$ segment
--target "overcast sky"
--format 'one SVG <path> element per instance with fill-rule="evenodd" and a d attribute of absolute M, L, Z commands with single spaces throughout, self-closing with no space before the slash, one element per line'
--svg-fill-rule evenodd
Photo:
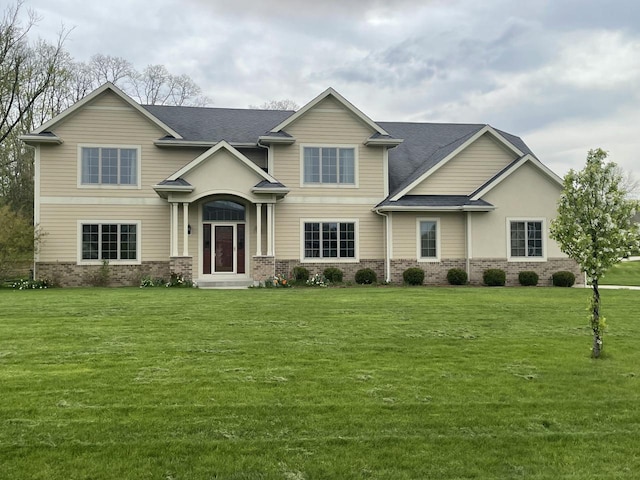
<path fill-rule="evenodd" d="M 486 123 L 522 137 L 539 158 L 559 175 L 583 167 L 588 149 L 598 147 L 610 151 L 610 158 L 640 178 L 640 0 L 496 0 L 424 1 L 280 0 L 101 0 L 26 0 L 26 5 L 43 17 L 34 32 L 51 41 L 62 24 L 73 29 L 65 47 L 78 60 L 87 60 L 96 53 L 126 58 L 140 70 L 149 64 L 164 64 L 173 74 L 189 74 L 218 107 L 243 107 L 285 97 L 303 105 L 331 85 L 375 121 Z"/>

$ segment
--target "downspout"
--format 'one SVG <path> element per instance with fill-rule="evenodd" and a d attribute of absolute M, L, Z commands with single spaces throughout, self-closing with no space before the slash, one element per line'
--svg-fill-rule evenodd
<path fill-rule="evenodd" d="M 33 147 L 35 149 L 34 156 L 34 216 L 33 222 L 34 228 L 34 253 L 32 269 L 32 279 L 34 280 L 38 279 L 37 267 L 39 260 L 39 243 L 36 239 L 36 235 L 38 235 L 39 226 L 41 221 L 40 214 L 41 207 L 40 202 L 41 178 L 41 152 L 40 143 Z"/>
<path fill-rule="evenodd" d="M 472 255 L 472 241 L 471 218 L 471 212 L 466 210 L 466 223 L 465 227 L 466 243 L 466 270 L 469 283 L 471 280 L 470 262 Z"/>
<path fill-rule="evenodd" d="M 391 235 L 390 226 L 390 216 L 375 209 L 374 212 L 379 215 L 385 218 L 385 280 L 387 283 L 391 282 L 391 267 L 390 263 L 391 255 L 391 250 L 390 233 Z"/>
<path fill-rule="evenodd" d="M 272 154 L 273 154 L 271 147 L 271 145 L 264 145 L 259 142 L 258 140 L 257 145 L 258 147 L 265 148 L 267 151 L 267 172 L 268 174 L 273 176 Z"/>

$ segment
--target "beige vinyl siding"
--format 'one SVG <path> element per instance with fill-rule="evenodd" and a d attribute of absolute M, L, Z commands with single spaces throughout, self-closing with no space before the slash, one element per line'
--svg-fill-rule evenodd
<path fill-rule="evenodd" d="M 486 213 L 472 213 L 472 235 L 473 241 L 472 250 L 473 258 L 507 258 L 507 235 L 506 226 L 507 218 L 527 219 L 532 218 L 546 218 L 546 236 L 548 237 L 550 221 L 556 216 L 557 203 L 561 190 L 561 186 L 551 180 L 536 167 L 527 162 L 482 198 L 497 207 L 495 211 Z M 561 252 L 557 244 L 552 240 L 547 238 L 545 257 L 550 258 L 566 257 Z"/>
<path fill-rule="evenodd" d="M 374 131 L 333 98 L 327 97 L 301 117 L 286 128 L 286 132 L 295 137 L 297 142 L 292 145 L 274 146 L 274 176 L 292 190 L 291 195 L 333 196 L 340 195 L 354 195 L 382 197 L 384 192 L 383 163 L 383 147 L 365 147 L 364 142 Z M 336 145 L 355 146 L 357 153 L 357 179 L 359 188 L 345 187 L 336 188 L 328 187 L 301 187 L 301 146 L 305 144 L 332 146 Z"/>
<path fill-rule="evenodd" d="M 54 126 L 53 131 L 65 142 L 61 145 L 41 145 L 41 196 L 89 196 L 120 197 L 124 195 L 130 197 L 158 197 L 152 186 L 163 180 L 202 153 L 204 149 L 161 149 L 153 145 L 153 141 L 165 135 L 163 131 L 108 90 L 86 106 L 64 120 L 61 124 Z M 141 145 L 141 189 L 120 189 L 83 187 L 78 189 L 78 144 L 116 145 Z"/>
<path fill-rule="evenodd" d="M 205 159 L 198 165 L 187 173 L 182 176 L 185 180 L 195 187 L 193 193 L 187 197 L 190 199 L 196 198 L 209 191 L 232 193 L 239 195 L 247 195 L 251 187 L 255 185 L 263 179 L 260 175 L 234 156 L 228 151 L 224 149 L 220 149 L 211 156 Z"/>
<path fill-rule="evenodd" d="M 44 238 L 39 258 L 42 262 L 78 262 L 78 221 L 82 220 L 100 223 L 104 223 L 112 221 L 141 221 L 141 261 L 148 261 L 166 260 L 170 254 L 169 222 L 169 206 L 151 206 L 137 205 L 133 206 L 113 205 L 76 205 L 72 207 L 68 205 L 54 205 L 46 204 L 41 206 L 42 216 L 41 229 L 44 234 Z"/>
<path fill-rule="evenodd" d="M 393 212 L 392 217 L 392 242 L 393 250 L 392 259 L 416 259 L 418 245 L 417 218 L 439 219 L 440 237 L 440 259 L 465 258 L 465 219 L 463 213 L 433 212 L 422 212 L 418 213 L 408 212 Z"/>
<path fill-rule="evenodd" d="M 370 206 L 360 205 L 314 204 L 293 204 L 284 202 L 277 204 L 275 213 L 276 217 L 276 257 L 283 259 L 299 259 L 302 239 L 301 232 L 301 219 L 333 221 L 331 220 L 356 220 L 359 224 L 356 239 L 360 259 L 379 259 L 384 257 L 384 229 L 382 217 L 373 213 Z"/>
<path fill-rule="evenodd" d="M 468 195 L 484 184 L 514 160 L 518 156 L 502 145 L 489 134 L 487 132 L 456 156 L 436 171 L 408 193 L 412 195 Z"/>

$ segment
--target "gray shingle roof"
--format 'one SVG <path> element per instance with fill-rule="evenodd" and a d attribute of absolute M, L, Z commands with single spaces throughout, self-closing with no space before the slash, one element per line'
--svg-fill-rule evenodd
<path fill-rule="evenodd" d="M 181 135 L 188 141 L 216 142 L 222 140 L 232 143 L 256 144 L 261 135 L 275 137 L 291 137 L 285 132 L 270 132 L 271 129 L 296 112 L 292 111 L 216 108 L 143 105 L 141 106 Z M 376 122 L 389 133 L 389 138 L 405 139 L 403 143 L 389 150 L 389 183 L 391 196 L 416 179 L 447 156 L 485 126 L 484 124 L 417 123 L 400 122 Z M 504 138 L 526 154 L 533 154 L 524 142 L 518 137 L 496 129 Z M 375 134 L 371 137 L 385 138 Z"/>
<path fill-rule="evenodd" d="M 391 196 L 416 179 L 447 156 L 485 126 L 484 124 L 417 123 L 393 122 L 378 122 L 383 128 L 396 137 L 405 139 L 403 143 L 389 151 L 389 183 Z M 518 148 L 526 153 L 532 153 L 520 138 L 501 131 L 495 130 Z"/>
<path fill-rule="evenodd" d="M 216 108 L 149 105 L 142 105 L 142 107 L 183 136 L 184 140 L 195 141 L 216 141 L 225 140 L 230 143 L 257 143 L 258 137 L 264 134 L 290 116 L 296 112 L 290 111 Z"/>
<path fill-rule="evenodd" d="M 173 186 L 184 186 L 188 187 L 192 186 L 190 183 L 185 180 L 181 178 L 179 178 L 175 180 L 168 180 L 166 179 L 158 183 L 158 185 Z"/>
<path fill-rule="evenodd" d="M 287 187 L 283 184 L 279 182 L 270 182 L 267 180 L 263 180 L 256 184 L 255 187 L 260 188 L 277 188 L 275 189 L 281 188 L 285 188 Z"/>

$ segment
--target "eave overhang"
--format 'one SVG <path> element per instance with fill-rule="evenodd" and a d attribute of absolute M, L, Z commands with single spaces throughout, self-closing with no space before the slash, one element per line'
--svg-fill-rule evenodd
<path fill-rule="evenodd" d="M 172 148 L 176 147 L 189 148 L 210 148 L 215 146 L 221 141 L 207 141 L 185 140 L 165 138 L 162 138 L 154 141 L 154 145 L 161 148 L 167 147 Z M 229 142 L 230 145 L 236 148 L 253 148 L 257 147 L 257 143 L 246 143 L 248 142 L 239 143 Z"/>
<path fill-rule="evenodd" d="M 365 146 L 381 146 L 394 147 L 399 145 L 404 142 L 404 139 L 390 138 L 368 138 L 364 143 Z"/>
<path fill-rule="evenodd" d="M 496 209 L 494 205 L 484 206 L 467 205 L 459 206 L 408 206 L 394 205 L 384 205 L 373 209 L 374 212 L 390 212 L 394 211 L 413 212 L 441 212 L 464 211 L 488 212 Z"/>
<path fill-rule="evenodd" d="M 290 145 L 296 143 L 296 138 L 291 136 L 283 137 L 278 137 L 272 136 L 264 135 L 258 137 L 258 143 L 267 145 L 271 144 L 286 145 Z"/>
<path fill-rule="evenodd" d="M 253 187 L 251 190 L 252 193 L 265 194 L 276 194 L 283 195 L 283 196 L 289 193 L 290 189 L 285 187 L 273 188 L 257 187 Z"/>
<path fill-rule="evenodd" d="M 50 144 L 59 145 L 63 143 L 63 140 L 55 134 L 45 133 L 47 134 L 30 134 L 20 135 L 18 138 L 25 143 L 29 145 L 36 144 Z"/>
<path fill-rule="evenodd" d="M 167 198 L 169 194 L 182 194 L 191 193 L 194 191 L 195 187 L 182 179 L 180 178 L 176 180 L 165 180 L 157 184 L 152 187 L 160 197 Z"/>

